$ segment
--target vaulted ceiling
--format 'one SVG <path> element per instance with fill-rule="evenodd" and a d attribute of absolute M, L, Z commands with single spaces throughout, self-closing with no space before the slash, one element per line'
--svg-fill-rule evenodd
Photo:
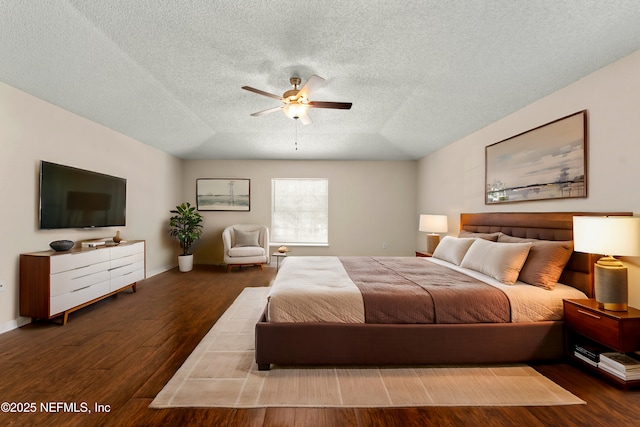
<path fill-rule="evenodd" d="M 76 0 L 40 1 L 0 0 L 0 81 L 178 157 L 192 159 L 418 159 L 517 110 L 640 48 L 640 3 L 636 0 L 423 0 L 405 1 L 359 0 L 287 1 L 227 0 L 110 0 L 98 1 Z M 314 73 L 327 81 L 311 95 L 311 100 L 353 102 L 352 110 L 311 109 L 312 124 L 305 126 L 279 112 L 255 118 L 249 114 L 280 105 L 279 101 L 240 89 L 246 85 L 279 95 L 290 88 L 289 77 L 299 76 L 303 83 Z"/>

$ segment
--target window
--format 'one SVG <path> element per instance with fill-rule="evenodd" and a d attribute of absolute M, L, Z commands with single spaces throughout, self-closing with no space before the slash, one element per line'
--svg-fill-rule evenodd
<path fill-rule="evenodd" d="M 271 241 L 279 244 L 306 245 L 328 245 L 328 179 L 272 179 L 272 206 Z"/>

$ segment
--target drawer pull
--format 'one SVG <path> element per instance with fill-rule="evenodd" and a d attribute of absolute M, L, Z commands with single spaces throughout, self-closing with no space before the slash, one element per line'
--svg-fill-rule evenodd
<path fill-rule="evenodd" d="M 133 265 L 133 263 L 128 263 L 130 264 L 126 264 L 115 267 L 109 269 L 109 271 L 111 271 L 126 267 Z"/>
<path fill-rule="evenodd" d="M 71 276 L 71 280 L 76 280 L 85 278 L 95 274 L 97 273 L 88 273 L 88 274 L 72 277 Z"/>
<path fill-rule="evenodd" d="M 77 292 L 88 288 L 92 285 L 89 285 L 87 286 L 70 291 L 72 292 Z"/>
<path fill-rule="evenodd" d="M 582 314 L 598 319 L 601 319 L 601 317 L 589 312 L 578 309 L 577 311 Z"/>

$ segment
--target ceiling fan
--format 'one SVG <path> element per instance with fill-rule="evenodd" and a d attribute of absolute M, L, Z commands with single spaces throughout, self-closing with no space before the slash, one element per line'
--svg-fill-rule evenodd
<path fill-rule="evenodd" d="M 305 125 L 311 124 L 311 119 L 308 113 L 310 108 L 347 109 L 351 109 L 352 103 L 340 102 L 310 101 L 309 96 L 311 92 L 325 82 L 325 79 L 316 75 L 312 75 L 302 88 L 300 88 L 301 80 L 299 77 L 291 77 L 290 82 L 293 88 L 285 92 L 280 96 L 247 86 L 243 86 L 242 89 L 275 99 L 282 101 L 283 105 L 251 114 L 251 116 L 260 116 L 280 110 L 284 111 L 286 115 L 294 119 L 299 119 Z"/>

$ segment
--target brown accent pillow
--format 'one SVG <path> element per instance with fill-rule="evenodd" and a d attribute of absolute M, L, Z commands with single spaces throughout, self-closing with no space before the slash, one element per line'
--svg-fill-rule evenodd
<path fill-rule="evenodd" d="M 490 241 L 497 242 L 498 238 L 501 233 L 500 232 L 490 233 L 483 233 L 473 232 L 465 230 L 460 230 L 459 235 L 458 237 L 465 238 L 481 238 Z"/>
<path fill-rule="evenodd" d="M 498 238 L 498 242 L 510 243 L 525 242 L 531 242 L 532 246 L 526 261 L 519 275 L 518 280 L 536 286 L 550 290 L 554 289 L 561 275 L 564 268 L 573 252 L 573 241 L 552 241 L 520 238 L 506 235 L 501 233 Z"/>

